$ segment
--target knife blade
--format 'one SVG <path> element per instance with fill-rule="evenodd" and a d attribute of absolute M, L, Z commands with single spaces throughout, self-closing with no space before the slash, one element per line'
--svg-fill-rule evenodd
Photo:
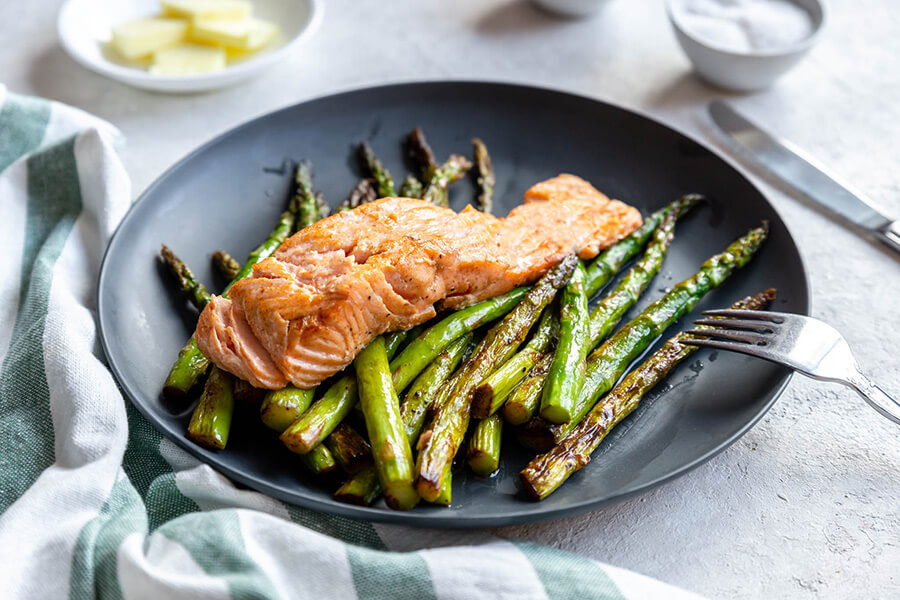
<path fill-rule="evenodd" d="M 738 113 L 723 101 L 713 101 L 708 108 L 711 119 L 759 164 L 811 200 L 829 209 L 855 225 L 865 230 L 900 254 L 900 221 L 887 217 L 864 196 L 838 180 L 802 151 L 791 144 L 768 133 Z"/>

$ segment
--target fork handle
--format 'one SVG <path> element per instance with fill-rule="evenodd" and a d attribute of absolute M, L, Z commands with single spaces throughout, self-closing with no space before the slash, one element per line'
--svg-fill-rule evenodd
<path fill-rule="evenodd" d="M 882 415 L 900 425 L 900 403 L 889 395 L 876 384 L 863 374 L 858 371 L 847 380 L 850 386 L 858 392 L 868 403 L 871 406 Z"/>

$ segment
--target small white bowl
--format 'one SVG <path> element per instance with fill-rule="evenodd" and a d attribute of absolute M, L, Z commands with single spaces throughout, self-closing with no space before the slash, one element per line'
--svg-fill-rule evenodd
<path fill-rule="evenodd" d="M 59 39 L 66 52 L 78 63 L 91 70 L 116 80 L 139 88 L 161 92 L 176 93 L 202 92 L 229 86 L 259 74 L 284 56 L 315 31 L 322 18 L 321 0 L 253 0 L 254 14 L 277 24 L 280 30 L 279 37 L 266 48 L 242 61 L 231 64 L 221 71 L 190 76 L 153 76 L 145 69 L 125 63 L 108 45 L 112 27 L 131 20 L 161 13 L 160 0 L 67 0 L 60 11 L 57 23 Z"/>
<path fill-rule="evenodd" d="M 824 3 L 819 0 L 791 0 L 809 13 L 813 21 L 813 31 L 810 36 L 795 44 L 782 49 L 761 51 L 741 52 L 724 49 L 692 34 L 682 26 L 678 19 L 678 8 L 685 0 L 667 0 L 667 12 L 679 43 L 690 60 L 699 76 L 715 85 L 737 91 L 754 91 L 768 87 L 803 58 L 817 41 L 825 22 L 826 13 Z"/>
<path fill-rule="evenodd" d="M 595 13 L 602 7 L 610 2 L 610 0 L 532 0 L 536 5 L 548 11 L 562 15 L 567 17 L 580 18 L 589 16 Z"/>

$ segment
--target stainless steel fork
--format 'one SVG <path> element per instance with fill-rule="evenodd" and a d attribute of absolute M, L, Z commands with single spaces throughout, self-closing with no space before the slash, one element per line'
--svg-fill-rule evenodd
<path fill-rule="evenodd" d="M 684 339 L 684 343 L 738 352 L 764 359 L 790 367 L 812 378 L 842 383 L 854 389 L 879 413 L 900 425 L 900 404 L 861 372 L 847 342 L 839 332 L 829 325 L 819 320 L 794 314 L 751 310 L 725 309 L 703 312 L 708 317 L 694 322 L 705 327 L 688 331 L 691 336 Z"/>

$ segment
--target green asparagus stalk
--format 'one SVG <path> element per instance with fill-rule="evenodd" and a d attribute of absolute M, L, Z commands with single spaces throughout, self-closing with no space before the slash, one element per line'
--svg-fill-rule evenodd
<path fill-rule="evenodd" d="M 585 288 L 586 273 L 580 261 L 562 295 L 560 305 L 560 315 L 559 338 L 544 388 L 541 405 L 541 416 L 554 423 L 564 423 L 570 421 L 573 408 L 583 380 L 584 372 L 584 360 L 590 349 L 589 343 L 588 300 Z"/>
<path fill-rule="evenodd" d="M 218 271 L 226 281 L 230 281 L 234 279 L 240 270 L 240 263 L 226 252 L 222 250 L 215 250 L 211 257 L 214 265 Z"/>
<path fill-rule="evenodd" d="M 234 406 L 233 389 L 233 377 L 228 373 L 217 368 L 213 368 L 207 380 L 202 394 L 189 422 L 187 433 L 187 437 L 193 441 L 209 449 L 216 450 L 223 450 L 227 444 Z"/>
<path fill-rule="evenodd" d="M 417 439 L 423 427 L 426 415 L 434 400 L 436 394 L 440 387 L 461 361 L 466 359 L 466 353 L 474 347 L 473 335 L 469 333 L 460 338 L 439 354 L 432 364 L 422 372 L 410 388 L 400 408 L 403 422 L 409 441 Z M 373 466 L 353 476 L 339 488 L 333 497 L 339 501 L 368 506 L 382 492 Z M 442 493 L 434 503 L 449 504 L 451 490 L 449 486 L 442 486 Z"/>
<path fill-rule="evenodd" d="M 307 453 L 298 457 L 302 464 L 315 475 L 328 475 L 338 470 L 338 464 L 326 446 L 322 445 Z"/>
<path fill-rule="evenodd" d="M 170 271 L 177 280 L 182 291 L 190 300 L 198 310 L 202 310 L 211 298 L 209 293 L 203 284 L 198 281 L 189 267 L 179 258 L 166 245 L 162 245 L 160 254 L 163 261 L 168 267 Z"/>
<path fill-rule="evenodd" d="M 413 175 L 410 175 L 406 177 L 401 185 L 400 192 L 400 197 L 413 198 L 421 198 L 424 194 L 424 187 L 420 180 Z"/>
<path fill-rule="evenodd" d="M 353 475 L 342 484 L 334 494 L 334 499 L 341 502 L 362 506 L 369 506 L 380 495 L 382 490 L 377 471 L 373 466 L 362 470 Z"/>
<path fill-rule="evenodd" d="M 674 235 L 676 216 L 674 211 L 666 215 L 653 235 L 644 255 L 622 279 L 614 290 L 609 294 L 591 311 L 589 321 L 590 347 L 592 348 L 611 332 L 624 314 L 634 305 L 660 270 Z"/>
<path fill-rule="evenodd" d="M 261 417 L 264 424 L 281 434 L 286 426 L 303 413 L 303 403 L 308 404 L 314 390 L 300 390 L 291 386 L 274 392 L 268 392 L 261 408 Z M 312 472 L 317 475 L 324 475 L 332 473 L 338 469 L 338 464 L 328 447 L 322 444 L 299 456 L 300 461 Z M 270 407 L 265 406 L 267 399 Z M 285 393 L 279 397 L 279 392 Z"/>
<path fill-rule="evenodd" d="M 722 253 L 708 259 L 696 274 L 678 284 L 667 294 L 652 304 L 594 351 L 587 360 L 584 383 L 570 422 L 551 427 L 553 441 L 558 441 L 576 426 L 600 396 L 610 390 L 628 366 L 651 342 L 665 331 L 670 325 L 692 309 L 712 289 L 716 288 L 737 269 L 742 267 L 752 258 L 767 236 L 767 224 L 763 222 L 763 226 L 752 230 L 734 242 Z"/>
<path fill-rule="evenodd" d="M 559 327 L 559 322 L 551 307 L 545 310 L 534 334 L 528 344 L 478 385 L 473 392 L 472 409 L 472 417 L 485 419 L 496 412 L 503 404 L 511 392 L 541 358 L 556 338 Z"/>
<path fill-rule="evenodd" d="M 590 350 L 610 333 L 624 314 L 640 297 L 661 267 L 668 248 L 673 238 L 674 227 L 680 210 L 667 211 L 653 233 L 644 255 L 621 280 L 613 291 L 604 298 L 589 314 Z M 539 375 L 548 373 L 554 357 L 550 354 L 539 358 L 546 363 L 542 367 L 533 369 L 536 377 L 522 393 L 517 400 L 517 405 L 511 409 L 510 414 L 515 422 L 529 411 L 532 398 L 529 392 L 539 387 L 545 393 L 546 375 Z M 531 434 L 550 425 L 545 418 L 518 433 L 520 440 L 536 439 Z M 545 436 L 537 439 L 549 439 Z"/>
<path fill-rule="evenodd" d="M 438 496 L 432 501 L 429 503 L 445 506 L 450 506 L 452 497 L 452 473 L 448 470 L 443 480 L 441 486 L 441 490 Z"/>
<path fill-rule="evenodd" d="M 303 160 L 297 166 L 295 172 L 295 196 L 293 200 L 296 204 L 296 212 L 297 216 L 294 227 L 295 232 L 316 222 L 322 218 L 320 204 L 312 187 L 312 172 L 310 162 Z"/>
<path fill-rule="evenodd" d="M 280 438 L 287 448 L 298 454 L 305 454 L 321 444 L 328 435 L 350 414 L 358 399 L 358 392 L 357 381 L 355 374 L 349 373 L 340 378 L 326 390 L 324 394 L 318 399 L 297 419 L 285 429 Z"/>
<path fill-rule="evenodd" d="M 317 400 L 283 431 L 280 439 L 290 450 L 299 454 L 306 454 L 320 445 L 351 412 L 358 402 L 358 390 L 356 374 L 349 372 L 341 377 Z M 384 342 L 388 356 L 392 356 L 403 343 L 408 335 L 408 332 L 393 332 L 384 336 Z"/>
<path fill-rule="evenodd" d="M 528 332 L 554 297 L 558 289 L 565 285 L 578 261 L 577 257 L 573 254 L 565 257 L 555 266 L 529 291 L 518 305 L 498 324 L 490 330 L 473 355 L 446 385 L 454 385 L 446 403 L 437 408 L 437 414 L 429 429 L 423 433 L 419 443 L 424 447 L 418 455 L 416 489 L 425 500 L 433 501 L 440 495 L 443 481 L 461 444 L 469 422 L 472 392 L 479 383 L 500 364 L 510 357 L 524 340 Z"/>
<path fill-rule="evenodd" d="M 611 300 L 603 300 L 591 314 L 593 331 L 591 347 L 595 345 L 613 329 L 618 320 L 640 295 L 658 270 L 671 238 L 671 230 L 674 226 L 674 219 L 684 214 L 699 201 L 700 197 L 695 195 L 681 198 L 647 219 L 641 228 L 602 253 L 587 270 L 585 281 L 586 295 L 591 296 L 608 282 L 622 266 L 653 238 L 644 259 L 637 264 L 610 295 Z M 527 373 L 535 373 L 535 378 L 520 391 L 513 406 L 505 417 L 520 425 L 526 413 L 529 419 L 535 410 L 531 405 L 536 390 L 540 396 L 553 355 L 537 351 L 529 344 L 481 384 L 476 392 L 472 415 L 478 416 L 486 414 L 484 406 L 490 399 L 492 411 L 507 402 L 506 396 Z M 604 328 L 598 327 L 595 323 L 606 318 Z M 540 361 L 545 361 L 541 368 L 536 368 Z M 632 303 L 625 302 L 626 297 L 633 299 Z M 664 219 L 672 214 L 672 222 Z M 661 230 L 660 225 L 665 220 L 666 224 Z"/>
<path fill-rule="evenodd" d="M 520 287 L 491 299 L 454 312 L 435 324 L 414 340 L 390 363 L 395 389 L 400 393 L 446 348 L 461 336 L 503 316 L 518 305 L 530 288 Z"/>
<path fill-rule="evenodd" d="M 454 342 L 436 357 L 434 361 L 416 378 L 406 395 L 400 409 L 409 440 L 416 440 L 424 425 L 426 415 L 440 387 L 458 366 L 466 349 L 472 342 L 473 334 L 468 333 Z"/>
<path fill-rule="evenodd" d="M 181 350 L 165 382 L 163 391 L 166 396 L 177 397 L 186 395 L 197 383 L 205 373 L 209 365 L 209 361 L 200 351 L 196 344 L 196 339 L 192 336 Z M 276 227 L 265 241 L 251 252 L 235 278 L 225 289 L 222 295 L 227 297 L 228 292 L 235 281 L 245 278 L 251 274 L 253 265 L 270 256 L 291 233 L 295 220 L 295 214 L 290 210 L 286 210 L 281 216 Z"/>
<path fill-rule="evenodd" d="M 284 388 L 277 390 L 270 390 L 266 392 L 260 407 L 260 417 L 264 424 L 277 432 L 281 433 L 299 418 L 309 407 L 312 402 L 315 389 L 301 389 L 289 384 Z"/>
<path fill-rule="evenodd" d="M 377 193 L 379 198 L 390 197 L 396 196 L 393 179 L 390 173 L 378 159 L 370 145 L 364 141 L 359 145 L 359 151 L 362 162 L 369 173 L 377 183 Z"/>
<path fill-rule="evenodd" d="M 428 143 L 421 127 L 417 127 L 406 137 L 406 143 L 408 152 L 412 160 L 419 168 L 422 182 L 427 185 L 433 177 L 439 166 L 433 152 Z"/>
<path fill-rule="evenodd" d="M 354 362 L 359 384 L 359 400 L 362 405 L 376 469 L 388 506 L 399 511 L 409 509 L 416 505 L 419 499 L 413 484 L 414 473 L 411 447 L 400 415 L 398 398 L 393 385 L 383 338 L 378 337 L 359 353 Z"/>
<path fill-rule="evenodd" d="M 562 484 L 571 474 L 585 466 L 590 460 L 590 456 L 613 427 L 636 408 L 645 394 L 665 378 L 672 369 L 696 351 L 697 347 L 684 344 L 684 340 L 690 338 L 690 334 L 680 333 L 666 342 L 663 346 L 623 379 L 615 388 L 593 407 L 584 420 L 548 452 L 533 459 L 520 474 L 521 481 L 529 494 L 537 500 L 545 498 Z M 746 298 L 734 304 L 732 308 L 764 309 L 774 298 L 776 292 L 771 289 L 757 295 Z"/>
<path fill-rule="evenodd" d="M 370 178 L 364 178 L 358 182 L 347 198 L 339 207 L 337 211 L 338 212 L 355 208 L 365 203 L 373 201 L 378 198 L 375 181 Z"/>
<path fill-rule="evenodd" d="M 372 465 L 372 455 L 369 443 L 352 427 L 346 423 L 341 423 L 324 442 L 325 446 L 329 449 L 338 463 L 348 474 L 352 475 Z"/>
<path fill-rule="evenodd" d="M 464 156 L 454 154 L 449 157 L 445 163 L 441 165 L 434 171 L 433 176 L 429 179 L 428 184 L 423 196 L 423 199 L 438 206 L 445 207 L 449 207 L 449 185 L 463 177 L 472 167 L 472 163 Z"/>
<path fill-rule="evenodd" d="M 478 138 L 474 138 L 472 142 L 474 149 L 474 153 L 477 176 L 477 182 L 479 190 L 477 200 L 478 206 L 481 211 L 488 213 L 492 212 L 492 203 L 494 191 L 495 179 L 494 171 L 490 157 L 486 146 L 482 140 Z"/>
<path fill-rule="evenodd" d="M 513 425 L 521 425 L 527 423 L 537 411 L 541 400 L 544 383 L 551 362 L 552 354 L 547 354 L 544 359 L 539 360 L 535 366 L 531 369 L 525 377 L 511 392 L 503 405 L 502 412 L 504 420 Z"/>
<path fill-rule="evenodd" d="M 502 425 L 503 421 L 497 413 L 478 422 L 470 438 L 467 453 L 467 460 L 473 472 L 481 476 L 488 476 L 495 472 L 499 466 L 501 442 Z"/>
<path fill-rule="evenodd" d="M 705 198 L 697 194 L 689 194 L 678 199 L 648 217 L 640 227 L 625 238 L 599 254 L 587 268 L 586 288 L 590 297 L 598 291 L 620 270 L 625 263 L 636 255 L 646 244 L 665 216 L 670 212 L 674 212 L 679 219 Z"/>

